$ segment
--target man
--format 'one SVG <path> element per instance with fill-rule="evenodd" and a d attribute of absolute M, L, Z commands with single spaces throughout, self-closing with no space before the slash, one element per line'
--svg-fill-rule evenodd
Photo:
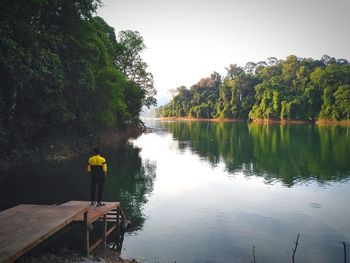
<path fill-rule="evenodd" d="M 107 166 L 105 158 L 101 157 L 100 155 L 101 151 L 100 148 L 94 148 L 93 151 L 95 155 L 89 158 L 88 163 L 87 170 L 91 177 L 90 191 L 91 205 L 95 205 L 95 199 L 96 185 L 98 189 L 97 202 L 97 206 L 101 206 L 105 205 L 101 201 L 104 184 L 105 179 L 107 172 Z"/>

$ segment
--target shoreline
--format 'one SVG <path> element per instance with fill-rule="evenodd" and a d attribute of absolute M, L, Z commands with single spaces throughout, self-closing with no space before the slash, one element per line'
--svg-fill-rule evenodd
<path fill-rule="evenodd" d="M 219 122 L 247 122 L 247 120 L 241 119 L 233 119 L 227 118 L 221 119 L 217 118 L 207 119 L 209 118 L 204 118 L 186 117 L 161 117 L 158 119 L 162 120 L 183 121 L 202 121 Z"/>
<path fill-rule="evenodd" d="M 114 146 L 118 147 L 131 138 L 136 138 L 147 130 L 139 125 L 134 124 L 128 126 L 124 129 L 113 127 L 96 132 L 82 135 L 77 133 L 63 134 L 45 138 L 38 142 L 33 142 L 23 147 L 14 149 L 10 152 L 3 152 L 0 156 L 0 170 L 8 170 L 12 168 L 28 164 L 29 163 L 38 163 L 44 161 L 55 161 L 57 162 L 71 159 L 81 154 L 89 152 L 93 147 L 97 145 L 100 147 L 105 148 L 113 145 Z"/>
<path fill-rule="evenodd" d="M 160 120 L 177 121 L 199 121 L 220 122 L 248 122 L 260 124 L 305 124 L 326 125 L 331 125 L 350 126 L 350 119 L 349 121 L 345 120 L 340 121 L 328 120 L 318 120 L 314 121 L 300 120 L 285 120 L 263 119 L 255 119 L 251 120 L 241 119 L 225 118 L 221 119 L 217 118 L 210 119 L 206 118 L 184 117 L 161 117 Z"/>

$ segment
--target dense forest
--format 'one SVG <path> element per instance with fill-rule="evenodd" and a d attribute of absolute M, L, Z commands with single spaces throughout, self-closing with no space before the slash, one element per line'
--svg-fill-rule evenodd
<path fill-rule="evenodd" d="M 164 117 L 177 117 L 250 119 L 289 120 L 305 120 L 309 121 L 322 120 L 349 120 L 350 114 L 350 62 L 344 59 L 338 59 L 325 55 L 319 60 L 308 58 L 299 58 L 293 55 L 281 60 L 272 57 L 258 63 L 248 62 L 244 68 L 231 64 L 227 69 L 226 77 L 214 72 L 210 77 L 201 79 L 198 83 L 189 88 L 182 86 L 175 90 L 172 101 L 163 107 L 158 108 L 158 114 Z"/>
<path fill-rule="evenodd" d="M 128 30 L 117 33 L 101 18 L 94 15 L 96 10 L 101 4 L 100 0 L 75 0 L 69 1 L 49 0 L 22 1 L 18 0 L 1 0 L 0 5 L 0 120 L 0 145 L 3 150 L 18 145 L 19 143 L 66 131 L 82 133 L 101 128 L 138 120 L 142 106 L 156 105 L 152 74 L 147 71 L 147 65 L 142 59 L 140 54 L 145 47 L 142 36 L 138 32 Z"/>

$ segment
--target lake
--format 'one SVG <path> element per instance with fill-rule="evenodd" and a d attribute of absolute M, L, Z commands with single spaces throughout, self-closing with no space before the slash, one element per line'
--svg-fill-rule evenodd
<path fill-rule="evenodd" d="M 342 241 L 350 242 L 350 127 L 334 126 L 320 126 L 308 124 L 292 125 L 264 125 L 236 122 L 177 122 L 153 121 L 146 124 L 155 130 L 128 142 L 124 147 L 117 149 L 104 149 L 104 155 L 108 161 L 109 171 L 104 194 L 106 201 L 121 200 L 123 209 L 133 224 L 132 231 L 125 235 L 121 256 L 125 258 L 135 258 L 145 262 L 253 262 L 253 246 L 257 262 L 291 262 L 295 239 L 300 232 L 299 244 L 296 253 L 296 262 L 342 262 L 344 257 Z M 0 209 L 4 209 L 22 202 L 48 204 L 80 199 L 88 200 L 89 178 L 84 170 L 88 154 L 72 160 L 56 163 L 50 162 L 22 167 L 1 175 Z"/>

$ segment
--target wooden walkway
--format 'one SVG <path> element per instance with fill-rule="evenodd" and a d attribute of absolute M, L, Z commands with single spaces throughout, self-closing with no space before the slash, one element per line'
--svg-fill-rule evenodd
<path fill-rule="evenodd" d="M 71 201 L 60 205 L 30 205 L 22 204 L 4 211 L 0 212 L 0 262 L 12 262 L 51 236 L 59 231 L 72 222 L 83 222 L 83 242 L 85 255 L 87 254 L 102 242 L 106 245 L 107 236 L 111 234 L 113 230 L 117 229 L 117 235 L 119 236 L 119 225 L 124 222 L 125 218 L 120 206 L 120 202 L 106 202 L 104 206 L 97 207 L 90 205 L 90 202 L 78 201 Z M 100 237 L 94 244 L 90 245 L 89 235 L 91 231 L 89 225 L 100 219 L 103 223 L 103 230 Z"/>
<path fill-rule="evenodd" d="M 60 206 L 38 205 L 26 205 L 22 204 L 15 207 L 0 212 L 0 262 L 12 262 L 17 258 L 21 256 L 43 241 L 48 238 L 73 221 L 76 216 L 86 214 L 88 207 L 76 206 L 68 207 Z"/>

